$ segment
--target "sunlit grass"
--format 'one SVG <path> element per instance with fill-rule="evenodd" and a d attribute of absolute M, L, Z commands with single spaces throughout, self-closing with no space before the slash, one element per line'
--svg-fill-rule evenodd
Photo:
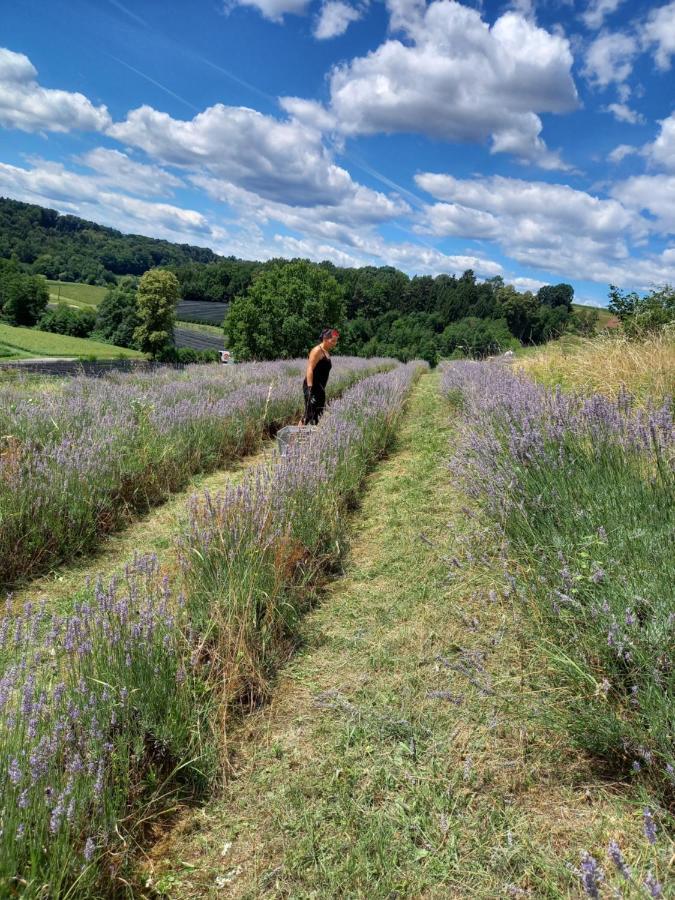
<path fill-rule="evenodd" d="M 675 333 L 663 333 L 641 341 L 629 340 L 621 334 L 603 335 L 591 340 L 574 337 L 566 337 L 527 354 L 517 360 L 515 366 L 529 376 L 550 387 L 560 386 L 590 394 L 596 392 L 612 397 L 617 397 L 623 386 L 644 403 L 650 399 L 657 402 L 675 391 Z"/>

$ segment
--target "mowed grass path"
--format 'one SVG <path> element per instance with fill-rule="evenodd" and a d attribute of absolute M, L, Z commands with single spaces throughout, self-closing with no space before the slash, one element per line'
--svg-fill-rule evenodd
<path fill-rule="evenodd" d="M 396 449 L 370 479 L 362 507 L 354 516 L 352 542 L 344 575 L 328 587 L 319 606 L 304 619 L 301 650 L 280 675 L 272 703 L 244 720 L 232 760 L 234 773 L 219 800 L 200 810 L 189 810 L 151 852 L 141 877 L 153 893 L 179 900 L 201 897 L 379 898 L 578 897 L 580 880 L 567 865 L 578 866 L 582 849 L 601 850 L 615 837 L 629 854 L 643 845 L 640 807 L 623 786 L 602 781 L 586 761 L 568 747 L 563 736 L 550 734 L 540 721 L 538 687 L 547 667 L 538 651 L 521 643 L 517 608 L 507 593 L 498 540 L 454 486 L 446 465 L 453 428 L 448 407 L 438 394 L 438 375 L 428 375 L 414 388 Z"/>

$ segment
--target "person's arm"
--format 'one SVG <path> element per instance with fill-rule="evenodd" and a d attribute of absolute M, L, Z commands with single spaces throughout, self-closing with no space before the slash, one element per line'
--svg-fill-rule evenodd
<path fill-rule="evenodd" d="M 316 347 L 310 352 L 308 360 L 305 379 L 308 387 L 311 389 L 313 386 L 313 375 L 314 369 L 320 357 L 322 352 L 320 347 Z"/>

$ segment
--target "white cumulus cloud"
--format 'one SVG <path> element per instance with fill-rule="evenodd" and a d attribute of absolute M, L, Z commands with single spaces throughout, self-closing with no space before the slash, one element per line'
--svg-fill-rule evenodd
<path fill-rule="evenodd" d="M 111 122 L 106 106 L 95 106 L 81 93 L 43 87 L 37 80 L 37 71 L 27 56 L 5 48 L 0 48 L 0 125 L 28 132 L 39 132 L 43 131 L 64 132 L 76 130 L 103 131 Z"/>
<path fill-rule="evenodd" d="M 157 166 L 138 162 L 120 151 L 99 147 L 84 154 L 78 161 L 88 168 L 99 173 L 100 181 L 128 193 L 155 196 L 163 196 L 172 194 L 174 189 L 180 187 L 183 183 L 179 178 Z"/>
<path fill-rule="evenodd" d="M 351 23 L 363 17 L 364 7 L 359 8 L 339 0 L 326 0 L 322 6 L 314 27 L 314 36 L 320 40 L 330 39 L 344 34 Z"/>
<path fill-rule="evenodd" d="M 208 174 L 216 175 L 266 199 L 300 206 L 335 203 L 352 191 L 354 184 L 349 173 L 334 163 L 322 143 L 319 131 L 296 120 L 282 121 L 245 107 L 230 107 L 218 104 L 208 108 L 190 120 L 179 120 L 145 105 L 131 112 L 123 123 L 117 123 L 109 129 L 109 134 L 129 146 L 140 148 L 160 163 L 191 168 L 197 167 Z"/>
<path fill-rule="evenodd" d="M 584 68 L 584 75 L 596 86 L 604 88 L 612 83 L 623 84 L 632 72 L 634 61 L 639 52 L 639 43 L 633 35 L 617 32 L 600 34 L 590 45 L 587 51 Z"/>
<path fill-rule="evenodd" d="M 226 12 L 237 6 L 250 7 L 256 9 L 265 18 L 276 23 L 282 23 L 284 16 L 288 14 L 297 15 L 304 15 L 307 11 L 310 0 L 227 0 L 224 6 Z"/>
<path fill-rule="evenodd" d="M 643 151 L 653 165 L 660 168 L 675 172 L 675 111 L 673 111 L 669 117 L 659 121 L 660 130 L 654 142 L 646 145 L 643 149 Z"/>
<path fill-rule="evenodd" d="M 632 177 L 615 185 L 612 189 L 612 195 L 618 199 L 625 207 L 639 211 L 646 211 L 656 218 L 655 228 L 665 234 L 675 234 L 675 175 L 657 174 L 659 175 L 641 175 Z"/>
<path fill-rule="evenodd" d="M 590 0 L 585 11 L 580 15 L 585 25 L 590 29 L 597 29 L 602 26 L 606 17 L 614 13 L 624 0 Z"/>
<path fill-rule="evenodd" d="M 632 145 L 622 144 L 612 150 L 608 155 L 608 160 L 613 163 L 619 163 L 628 156 L 640 153 L 640 149 Z"/>
<path fill-rule="evenodd" d="M 640 124 L 645 121 L 644 116 L 631 108 L 627 104 L 621 103 L 612 103 L 607 106 L 606 110 L 613 115 L 618 121 L 625 122 L 629 124 Z"/>
<path fill-rule="evenodd" d="M 558 273 L 568 278 L 572 272 L 578 277 L 603 282 L 612 280 L 611 271 L 628 272 L 627 262 L 631 257 L 631 244 L 641 244 L 649 233 L 649 224 L 636 208 L 628 208 L 617 198 L 603 199 L 563 184 L 552 184 L 497 176 L 469 179 L 459 179 L 446 174 L 424 173 L 416 177 L 417 184 L 439 201 L 426 207 L 416 227 L 439 237 L 448 236 L 484 238 L 496 241 L 507 254 L 523 265 Z"/>
<path fill-rule="evenodd" d="M 330 78 L 330 114 L 343 135 L 414 132 L 449 141 L 480 142 L 491 140 L 493 152 L 507 152 L 549 168 L 563 167 L 558 155 L 548 150 L 540 135 L 542 124 L 538 114 L 544 112 L 564 113 L 579 105 L 571 70 L 573 59 L 568 40 L 560 35 L 549 33 L 514 11 L 501 15 L 491 27 L 478 11 L 451 0 L 436 0 L 427 6 L 415 0 L 389 0 L 391 30 L 404 31 L 405 40 L 389 39 L 369 54 L 333 68 Z"/>
<path fill-rule="evenodd" d="M 68 212 L 127 231 L 179 241 L 200 239 L 200 243 L 208 244 L 213 233 L 208 221 L 201 212 L 164 203 L 157 203 L 111 191 L 108 184 L 97 175 L 83 175 L 67 169 L 61 164 L 36 159 L 29 168 L 0 163 L 0 193 L 19 199 Z"/>
<path fill-rule="evenodd" d="M 647 45 L 652 47 L 656 64 L 660 70 L 665 71 L 670 69 L 672 56 L 675 55 L 675 1 L 669 4 L 652 10 L 649 15 L 642 29 L 643 40 Z"/>

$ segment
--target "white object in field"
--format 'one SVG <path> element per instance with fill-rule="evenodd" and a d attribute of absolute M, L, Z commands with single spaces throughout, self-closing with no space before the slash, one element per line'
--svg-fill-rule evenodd
<path fill-rule="evenodd" d="M 283 457 L 287 453 L 289 448 L 298 444 L 305 443 L 310 439 L 313 433 L 317 431 L 317 426 L 308 425 L 302 426 L 296 426 L 290 425 L 284 427 L 278 431 L 276 435 L 279 452 Z"/>
<path fill-rule="evenodd" d="M 220 350 L 220 362 L 224 364 L 233 363 L 234 359 L 231 354 L 229 350 Z"/>
<path fill-rule="evenodd" d="M 508 350 L 502 355 L 506 358 L 511 358 L 515 355 L 513 350 Z"/>

